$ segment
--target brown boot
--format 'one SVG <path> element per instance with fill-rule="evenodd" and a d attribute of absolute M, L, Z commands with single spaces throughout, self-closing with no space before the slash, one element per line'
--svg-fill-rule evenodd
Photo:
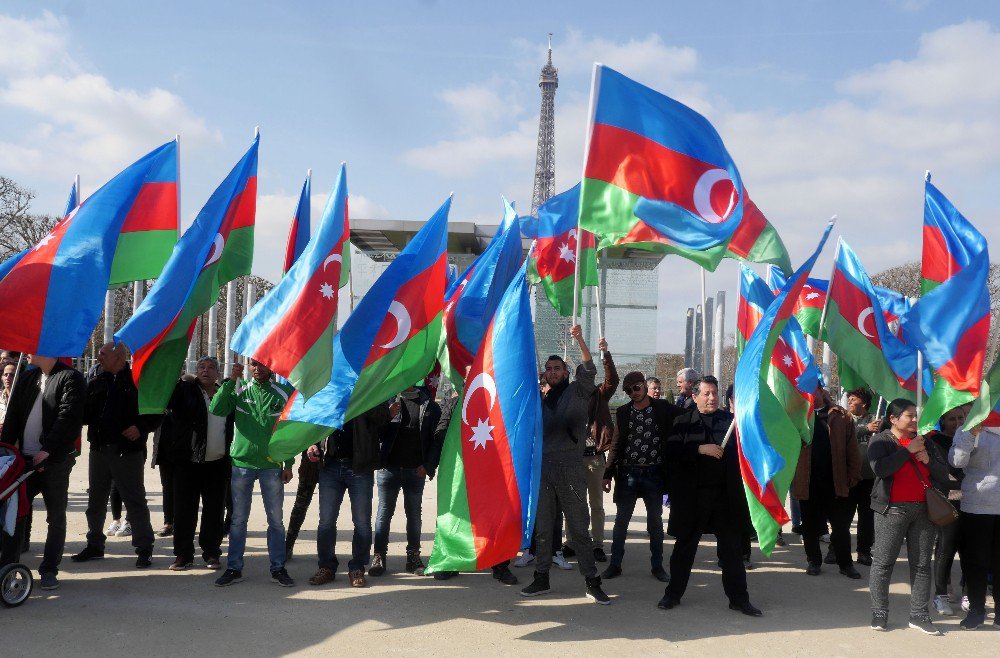
<path fill-rule="evenodd" d="M 350 583 L 352 587 L 359 588 L 367 587 L 368 583 L 365 577 L 365 573 L 363 569 L 350 571 L 349 574 Z"/>
<path fill-rule="evenodd" d="M 327 584 L 331 582 L 335 579 L 335 573 L 330 569 L 321 567 L 308 581 L 311 586 L 319 586 Z"/>

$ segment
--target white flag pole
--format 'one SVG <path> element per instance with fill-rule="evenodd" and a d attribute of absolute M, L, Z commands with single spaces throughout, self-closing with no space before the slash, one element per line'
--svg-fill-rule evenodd
<path fill-rule="evenodd" d="M 600 81 L 600 63 L 595 63 L 593 67 L 590 94 L 588 120 L 583 162 L 583 170 L 581 174 L 581 182 L 585 177 L 586 167 L 588 158 L 597 98 Z M 580 262 L 582 241 L 580 233 L 580 214 L 578 210 L 578 220 L 576 232 L 576 245 L 573 298 L 572 326 L 578 323 L 580 284 Z M 581 208 L 582 206 L 582 187 L 581 189 Z"/>

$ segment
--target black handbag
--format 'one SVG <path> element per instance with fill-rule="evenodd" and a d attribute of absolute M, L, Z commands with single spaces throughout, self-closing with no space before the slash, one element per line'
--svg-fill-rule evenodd
<path fill-rule="evenodd" d="M 924 489 L 928 516 L 931 522 L 940 527 L 948 526 L 958 520 L 959 513 L 950 502 L 945 495 L 929 484 L 911 456 L 908 461 L 913 466 Z"/>

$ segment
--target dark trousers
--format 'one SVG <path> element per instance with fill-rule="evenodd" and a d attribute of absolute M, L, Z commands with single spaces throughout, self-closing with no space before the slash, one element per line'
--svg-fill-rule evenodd
<path fill-rule="evenodd" d="M 174 528 L 173 539 L 174 555 L 189 560 L 194 559 L 194 537 L 198 521 L 199 502 L 201 506 L 201 519 L 198 537 L 199 546 L 205 559 L 220 559 L 221 555 L 226 486 L 231 466 L 228 458 L 223 458 L 205 463 L 179 462 L 169 467 L 174 477 L 172 484 L 174 508 L 171 517 Z"/>
<path fill-rule="evenodd" d="M 961 519 L 947 526 L 938 528 L 938 533 L 934 549 L 934 575 L 935 595 L 947 595 L 955 556 L 960 550 L 962 532 Z M 960 501 L 952 501 L 953 505 L 960 510 Z M 960 560 L 960 569 L 964 576 L 964 569 Z"/>
<path fill-rule="evenodd" d="M 803 524 L 802 540 L 807 559 L 811 564 L 820 565 L 824 562 L 819 540 L 826 527 L 826 522 L 829 521 L 831 528 L 831 545 L 840 567 L 847 568 L 853 564 L 850 539 L 850 525 L 853 514 L 851 499 L 837 497 L 831 493 L 824 495 L 810 492 L 810 499 L 800 501 Z"/>
<path fill-rule="evenodd" d="M 175 477 L 176 465 L 172 462 L 158 464 L 158 468 L 163 495 L 163 504 L 162 508 L 165 525 L 174 525 L 174 520 L 176 481 Z"/>
<path fill-rule="evenodd" d="M 870 555 L 874 539 L 874 511 L 871 506 L 871 496 L 874 483 L 874 479 L 863 479 L 849 491 L 853 505 L 856 505 L 857 519 L 857 531 L 856 550 L 858 554 Z"/>
<path fill-rule="evenodd" d="M 557 500 L 554 507 L 556 507 L 554 523 L 552 525 L 552 535 L 554 539 L 552 545 L 552 555 L 554 556 L 563 547 L 563 531 L 564 519 L 562 511 Z M 532 536 L 532 540 L 528 551 L 537 556 L 537 544 L 538 524 L 536 523 Z M 570 541 L 567 535 L 567 543 Z"/>
<path fill-rule="evenodd" d="M 39 567 L 39 574 L 50 573 L 57 574 L 64 550 L 67 528 L 67 519 L 68 493 L 70 473 L 75 463 L 75 458 L 69 457 L 61 463 L 48 463 L 41 472 L 35 471 L 26 482 L 26 492 L 29 508 L 40 493 L 46 508 L 47 531 L 42 561 Z M 30 515 L 25 520 L 21 538 L 27 537 L 30 530 Z M 20 544 L 16 549 L 21 550 Z M 105 494 L 105 507 L 107 498 Z"/>
<path fill-rule="evenodd" d="M 89 461 L 89 492 L 86 516 L 88 524 L 87 545 L 104 550 L 106 539 L 103 526 L 107 515 L 107 503 L 113 482 L 122 497 L 132 531 L 132 544 L 137 552 L 151 551 L 154 541 L 143 478 L 145 458 L 144 450 L 120 453 L 116 445 L 92 446 Z"/>
<path fill-rule="evenodd" d="M 663 569 L 663 544 L 664 536 L 662 512 L 663 508 L 662 501 L 664 486 L 662 470 L 659 466 L 641 467 L 623 466 L 617 479 L 615 491 L 616 513 L 613 531 L 612 553 L 610 563 L 620 568 L 624 557 L 628 526 L 633 514 L 637 501 L 641 498 L 645 504 L 651 557 L 650 556 L 651 569 Z"/>
<path fill-rule="evenodd" d="M 21 549 L 24 541 L 24 537 L 26 517 L 16 520 L 13 536 L 7 534 L 4 530 L 0 529 L 0 567 L 20 562 Z"/>
<path fill-rule="evenodd" d="M 115 520 L 121 519 L 123 506 L 122 499 L 117 489 L 112 481 L 112 486 L 109 500 L 112 518 Z"/>
<path fill-rule="evenodd" d="M 417 468 L 388 467 L 376 471 L 376 481 L 379 497 L 374 534 L 374 551 L 384 555 L 387 551 L 391 519 L 394 514 L 400 491 L 402 491 L 406 521 L 407 553 L 420 552 L 421 527 L 422 523 L 422 499 L 425 483 L 425 477 L 417 473 Z"/>
<path fill-rule="evenodd" d="M 994 584 L 1000 575 L 1000 515 L 976 514 L 963 511 L 961 515 L 963 542 L 962 564 L 965 573 L 970 610 L 981 614 L 985 612 L 985 603 L 988 574 L 992 573 Z"/>
<path fill-rule="evenodd" d="M 319 480 L 305 479 L 300 476 L 295 499 L 286 531 L 286 544 L 293 545 L 298 536 L 315 493 Z"/>
<path fill-rule="evenodd" d="M 587 486 L 583 467 L 580 461 L 558 462 L 543 462 L 539 493 L 538 514 L 536 522 L 536 572 L 549 573 L 558 535 L 558 509 L 561 508 L 567 524 L 567 537 L 569 544 L 576 552 L 581 574 L 590 579 L 597 576 L 596 562 L 589 530 L 590 524 L 590 512 L 587 500 Z"/>
<path fill-rule="evenodd" d="M 706 487 L 698 489 L 695 494 L 678 498 L 671 496 L 671 515 L 677 522 L 671 521 L 671 528 L 676 538 L 670 560 L 671 581 L 666 588 L 666 594 L 678 600 L 685 594 L 700 540 L 703 534 L 715 532 L 717 542 L 717 555 L 722 567 L 723 588 L 731 604 L 741 605 L 749 601 L 745 568 L 741 548 L 742 511 L 730 509 L 726 491 L 722 488 Z"/>

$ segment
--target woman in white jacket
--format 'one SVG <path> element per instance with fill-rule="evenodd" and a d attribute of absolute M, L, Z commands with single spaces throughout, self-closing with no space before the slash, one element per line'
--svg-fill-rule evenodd
<path fill-rule="evenodd" d="M 961 518 L 963 539 L 962 563 L 965 570 L 970 608 L 968 615 L 960 624 L 963 629 L 972 630 L 985 623 L 985 600 L 988 573 L 992 572 L 995 585 L 1000 575 L 1000 427 L 977 427 L 970 432 L 963 429 L 956 432 L 949 454 L 949 461 L 954 467 L 963 469 L 966 475 L 962 483 L 962 501 Z M 995 613 L 993 626 L 1000 628 L 1000 617 Z"/>

